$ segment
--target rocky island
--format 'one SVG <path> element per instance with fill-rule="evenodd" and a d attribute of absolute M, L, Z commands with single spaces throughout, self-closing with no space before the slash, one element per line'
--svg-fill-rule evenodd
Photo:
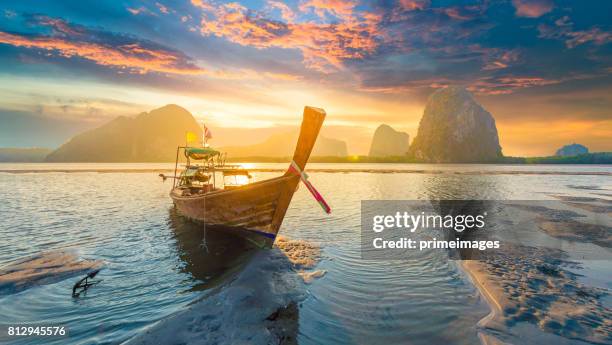
<path fill-rule="evenodd" d="M 388 125 L 382 124 L 375 130 L 370 149 L 369 156 L 375 156 L 379 157 L 390 156 L 402 156 L 407 154 L 409 147 L 409 135 L 406 133 L 397 131 Z"/>
<path fill-rule="evenodd" d="M 566 145 L 562 147 L 556 151 L 555 156 L 573 156 L 590 153 L 587 147 L 583 145 L 579 144 L 573 143 L 574 144 Z"/>
<path fill-rule="evenodd" d="M 440 90 L 431 95 L 426 105 L 419 127 L 418 132 L 409 150 L 410 155 L 421 161 L 435 163 L 473 163 L 494 162 L 503 157 L 495 121 L 492 115 L 481 106 L 464 87 L 451 86 Z"/>
<path fill-rule="evenodd" d="M 120 116 L 102 126 L 77 135 L 51 153 L 46 158 L 46 162 L 167 162 L 174 161 L 176 153 L 176 147 L 185 144 L 185 132 L 191 131 L 201 138 L 202 134 L 202 129 L 189 111 L 177 105 L 168 105 L 148 112 L 144 112 L 135 117 Z"/>

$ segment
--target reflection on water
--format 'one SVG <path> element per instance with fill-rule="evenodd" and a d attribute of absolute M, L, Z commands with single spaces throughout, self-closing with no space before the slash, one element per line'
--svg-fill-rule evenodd
<path fill-rule="evenodd" d="M 243 265 L 253 254 L 255 248 L 244 238 L 230 232 L 190 221 L 179 215 L 174 207 L 169 209 L 169 225 L 175 236 L 178 256 L 184 263 L 180 271 L 190 274 L 192 278 L 200 282 L 193 286 L 192 290 L 201 290 L 208 289 L 222 283 L 228 274 L 233 273 Z"/>
<path fill-rule="evenodd" d="M 126 345 L 190 344 L 241 344 L 258 345 L 279 344 L 284 345 L 295 344 L 300 320 L 298 303 L 306 297 L 306 292 L 300 277 L 292 269 L 292 263 L 278 248 L 267 250 L 256 250 L 248 262 L 220 287 L 205 291 L 203 298 L 160 322 L 130 340 Z"/>
<path fill-rule="evenodd" d="M 49 321 L 68 325 L 71 344 L 118 343 L 142 333 L 143 329 L 168 316 L 185 310 L 187 306 L 217 290 L 223 291 L 229 279 L 241 274 L 252 274 L 254 283 L 267 270 L 279 270 L 278 265 L 259 266 L 259 271 L 244 271 L 260 251 L 249 251 L 247 244 L 219 232 L 203 231 L 200 225 L 189 223 L 174 213 L 168 193 L 170 185 L 161 183 L 155 173 L 87 173 L 0 174 L 0 214 L 4 215 L 0 229 L 0 265 L 43 251 L 74 249 L 81 258 L 105 261 L 105 267 L 98 276 L 103 282 L 93 287 L 84 298 L 71 298 L 72 278 L 37 286 L 18 293 L 0 296 L 0 324 Z M 581 196 L 587 191 L 571 186 L 596 186 L 601 194 L 609 194 L 609 176 L 482 174 L 463 175 L 441 174 L 311 173 L 309 177 L 333 208 L 332 216 L 324 214 L 306 190 L 301 187 L 296 194 L 280 231 L 284 236 L 319 245 L 320 260 L 314 269 L 328 272 L 307 287 L 308 297 L 298 304 L 299 314 L 297 339 L 300 344 L 369 344 L 373 343 L 404 344 L 474 344 L 478 342 L 476 324 L 488 311 L 474 287 L 443 253 L 422 255 L 411 261 L 362 260 L 360 250 L 360 200 L 463 199 L 553 199 L 550 193 Z M 274 173 L 255 172 L 255 180 L 273 177 Z M 68 342 L 64 340 L 48 340 L 59 345 Z M 22 339 L 18 344 L 31 344 L 35 342 Z M 284 272 L 291 270 L 291 265 L 282 265 Z M 240 315 L 240 308 L 226 311 Z M 229 306 L 239 306 L 232 300 L 226 300 Z M 483 170 L 508 168 L 488 166 Z M 580 171 L 581 167 L 568 167 L 573 171 Z M 610 168 L 596 167 L 610 172 Z"/>

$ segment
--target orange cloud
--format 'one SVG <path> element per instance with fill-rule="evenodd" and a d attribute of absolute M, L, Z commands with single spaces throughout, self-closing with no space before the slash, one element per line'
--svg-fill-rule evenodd
<path fill-rule="evenodd" d="M 39 36 L 34 37 L 8 33 L 0 31 L 0 43 L 12 45 L 18 47 L 34 48 L 55 52 L 63 57 L 68 57 L 78 56 L 94 62 L 99 65 L 108 66 L 129 70 L 130 72 L 145 73 L 152 71 L 157 72 L 177 74 L 199 74 L 205 71 L 187 61 L 185 57 L 178 53 L 169 51 L 146 48 L 137 43 L 113 46 L 100 43 L 71 41 L 63 37 Z"/>
<path fill-rule="evenodd" d="M 531 87 L 558 84 L 564 81 L 559 79 L 548 79 L 540 77 L 524 76 L 506 76 L 508 77 L 492 78 L 488 78 L 476 81 L 467 89 L 480 94 L 496 95 L 507 94 L 511 94 L 517 89 L 527 88 Z"/>
<path fill-rule="evenodd" d="M 400 7 L 404 10 L 410 11 L 417 10 L 422 10 L 429 6 L 429 0 L 399 0 Z"/>
<path fill-rule="evenodd" d="M 541 16 L 551 11 L 553 7 L 553 3 L 549 0 L 512 0 L 512 4 L 513 4 L 516 10 L 515 14 L 520 17 L 536 18 Z"/>
<path fill-rule="evenodd" d="M 297 75 L 282 73 L 264 72 L 263 75 L 268 78 L 271 79 L 281 80 L 290 81 L 297 81 L 302 79 L 302 77 Z"/>
<path fill-rule="evenodd" d="M 51 27 L 55 33 L 60 34 L 67 35 L 71 35 L 75 36 L 84 34 L 85 32 L 84 28 L 72 26 L 63 20 L 57 18 L 53 18 L 45 16 L 34 16 L 40 26 L 41 25 Z"/>
<path fill-rule="evenodd" d="M 268 1 L 268 6 L 273 9 L 277 9 L 280 10 L 282 19 L 289 23 L 293 22 L 296 18 L 297 16 L 291 8 L 285 4 L 281 2 L 277 1 Z"/>
<path fill-rule="evenodd" d="M 519 55 L 518 51 L 514 50 L 506 51 L 502 51 L 495 49 L 488 49 L 492 51 L 485 60 L 486 64 L 481 68 L 484 70 L 490 70 L 503 69 L 509 67 L 513 63 L 518 61 Z"/>
<path fill-rule="evenodd" d="M 354 7 L 357 6 L 355 2 L 348 0 L 308 0 L 300 4 L 300 10 L 304 12 L 309 10 L 313 10 L 319 17 L 324 18 L 326 14 L 330 14 L 340 18 L 348 18 L 352 16 Z"/>
<path fill-rule="evenodd" d="M 91 61 L 99 65 L 113 67 L 132 73 L 144 74 L 150 72 L 187 75 L 203 75 L 216 79 L 239 80 L 256 80 L 271 79 L 283 81 L 294 81 L 301 80 L 302 76 L 268 71 L 257 71 L 250 69 L 205 69 L 195 65 L 190 58 L 180 52 L 158 46 L 153 43 L 132 38 L 127 39 L 123 36 L 110 35 L 82 26 L 70 24 L 61 19 L 42 16 L 33 16 L 37 24 L 52 28 L 54 34 L 50 36 L 41 35 L 37 36 L 4 32 L 0 31 L 0 44 L 7 44 L 17 47 L 45 50 L 47 56 L 57 55 L 65 58 L 80 57 Z"/>
<path fill-rule="evenodd" d="M 250 10 L 238 3 L 223 4 L 214 6 L 207 2 L 200 0 L 192 0 L 192 4 L 202 9 L 201 33 L 206 36 L 213 35 L 226 38 L 232 42 L 261 49 L 275 47 L 294 49 L 298 49 L 302 52 L 305 65 L 310 68 L 325 72 L 343 68 L 343 60 L 352 59 L 361 59 L 375 52 L 385 35 L 378 27 L 381 20 L 380 16 L 366 12 L 355 15 L 351 4 L 344 1 L 333 1 L 315 0 L 302 5 L 311 8 L 327 11 L 342 16 L 338 23 L 294 22 L 283 22 L 266 18 L 261 15 Z"/>

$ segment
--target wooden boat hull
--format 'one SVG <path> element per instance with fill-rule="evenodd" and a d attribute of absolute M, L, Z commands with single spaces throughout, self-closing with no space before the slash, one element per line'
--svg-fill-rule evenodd
<path fill-rule="evenodd" d="M 175 192 L 171 192 L 171 196 L 180 214 L 194 220 L 200 221 L 206 224 L 240 228 L 255 231 L 266 237 L 274 239 L 279 229 L 288 206 L 299 181 L 299 175 L 286 175 L 279 177 L 262 181 L 230 190 L 222 190 L 195 196 L 182 196 Z"/>
<path fill-rule="evenodd" d="M 184 216 L 208 225 L 214 225 L 221 226 L 225 229 L 245 230 L 256 235 L 268 244 L 273 243 L 281 225 L 291 200 L 300 180 L 300 176 L 293 170 L 289 169 L 284 175 L 278 177 L 257 182 L 229 190 L 218 190 L 203 194 L 186 195 L 178 188 L 173 189 L 170 194 L 179 213 Z M 299 169 L 303 170 L 310 155 L 326 113 L 321 109 L 306 107 L 304 111 L 304 116 L 293 160 Z"/>

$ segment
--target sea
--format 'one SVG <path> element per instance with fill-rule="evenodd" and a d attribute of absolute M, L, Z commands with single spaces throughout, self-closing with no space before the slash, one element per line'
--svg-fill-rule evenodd
<path fill-rule="evenodd" d="M 84 260 L 100 261 L 102 267 L 95 279 L 99 282 L 75 298 L 72 294 L 73 285 L 84 275 L 50 277 L 32 282 L 24 280 L 18 288 L 0 284 L 0 325 L 38 324 L 68 327 L 68 336 L 63 338 L 15 337 L 1 340 L 13 344 L 119 344 L 141 334 L 157 323 L 222 290 L 253 256 L 243 254 L 258 250 L 234 237 L 206 229 L 185 219 L 177 213 L 168 194 L 172 186 L 171 180 L 162 181 L 158 173 L 172 174 L 173 164 L 5 164 L 0 164 L 0 269 L 36 255 L 65 252 Z M 336 164 L 308 163 L 309 179 L 332 208 L 332 214 L 325 214 L 303 185 L 295 194 L 280 231 L 283 237 L 307 242 L 320 248 L 315 269 L 325 273 L 305 284 L 306 296 L 298 302 L 297 341 L 301 344 L 480 344 L 478 322 L 489 314 L 491 308 L 459 265 L 442 252 L 414 253 L 414 260 L 362 260 L 360 244 L 361 202 L 367 200 L 483 199 L 500 200 L 546 200 L 558 195 L 612 199 L 612 166 L 581 165 L 470 165 L 378 164 Z M 585 283 L 607 291 L 612 290 L 612 266 L 596 261 L 585 261 L 577 270 Z M 286 165 L 248 163 L 243 166 L 253 170 L 253 180 L 260 180 L 279 175 Z M 229 321 L 240 327 L 240 311 Z"/>

